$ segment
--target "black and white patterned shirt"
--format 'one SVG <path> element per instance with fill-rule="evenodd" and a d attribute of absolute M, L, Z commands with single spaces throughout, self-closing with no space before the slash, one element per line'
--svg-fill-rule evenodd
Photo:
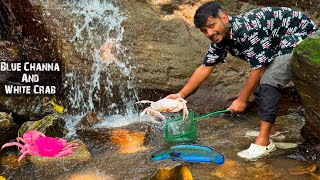
<path fill-rule="evenodd" d="M 252 68 L 257 69 L 264 65 L 268 65 L 276 56 L 291 53 L 294 47 L 295 47 L 305 38 L 317 30 L 315 23 L 306 15 L 304 13 L 285 7 L 263 7 L 265 8 L 256 9 L 237 16 L 228 16 L 229 20 L 230 40 L 224 40 L 220 43 L 216 43 L 212 42 L 204 60 L 204 66 L 212 66 L 224 62 L 228 52 L 234 56 L 239 57 L 244 60 L 249 61 Z"/>

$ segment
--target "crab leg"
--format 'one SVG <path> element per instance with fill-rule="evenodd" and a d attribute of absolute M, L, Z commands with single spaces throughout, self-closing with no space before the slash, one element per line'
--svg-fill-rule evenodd
<path fill-rule="evenodd" d="M 160 113 L 156 111 L 149 110 L 148 112 L 147 110 L 147 115 L 149 119 L 153 122 L 157 124 L 161 124 L 161 123 L 155 120 L 152 115 L 156 115 L 156 113 L 158 113 L 162 116 L 163 116 L 164 119 L 164 116 Z M 157 116 L 157 117 L 162 118 L 158 116 Z"/>
<path fill-rule="evenodd" d="M 76 143 L 71 143 L 69 144 L 65 147 L 62 149 L 65 150 L 69 148 L 73 148 L 79 144 Z"/>
<path fill-rule="evenodd" d="M 21 148 L 22 149 L 25 147 L 21 144 L 17 142 L 12 142 L 10 143 L 6 143 L 3 145 L 1 149 L 5 147 L 14 146 L 15 145 Z"/>
<path fill-rule="evenodd" d="M 183 119 L 184 121 L 187 115 L 188 117 L 189 112 L 187 108 L 186 104 L 183 104 Z"/>
<path fill-rule="evenodd" d="M 59 152 L 59 153 L 54 156 L 55 157 L 61 157 L 71 154 L 75 153 L 73 152 L 73 148 L 68 148 L 70 149 L 63 150 Z"/>
<path fill-rule="evenodd" d="M 20 157 L 18 158 L 18 162 L 19 162 L 28 154 L 33 155 L 33 156 L 37 154 L 33 151 L 27 150 L 28 151 L 24 151 Z"/>

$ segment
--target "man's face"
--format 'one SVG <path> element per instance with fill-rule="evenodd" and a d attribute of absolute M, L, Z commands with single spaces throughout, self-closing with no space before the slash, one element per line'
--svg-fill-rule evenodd
<path fill-rule="evenodd" d="M 204 33 L 204 35 L 212 41 L 216 43 L 220 43 L 223 39 L 227 37 L 229 30 L 229 21 L 227 15 L 223 13 L 220 13 L 219 17 L 215 18 L 211 16 L 208 18 L 206 22 L 204 27 L 203 27 L 199 29 Z"/>

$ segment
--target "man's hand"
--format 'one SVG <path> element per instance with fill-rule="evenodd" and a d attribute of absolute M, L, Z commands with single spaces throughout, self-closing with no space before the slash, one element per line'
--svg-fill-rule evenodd
<path fill-rule="evenodd" d="M 165 97 L 165 98 L 174 99 L 180 98 L 180 97 L 177 93 L 175 94 L 171 94 Z"/>
<path fill-rule="evenodd" d="M 228 111 L 229 109 L 231 113 L 241 112 L 244 111 L 247 105 L 247 103 L 243 101 L 242 102 L 239 98 L 237 99 L 234 101 L 233 101 L 231 105 L 228 109 Z"/>
<path fill-rule="evenodd" d="M 258 85 L 261 77 L 265 70 L 265 66 L 262 66 L 261 68 L 255 69 L 251 71 L 243 89 L 241 91 L 239 96 L 236 100 L 232 102 L 231 106 L 228 108 L 232 113 L 244 111 L 247 105 L 247 100 L 254 90 Z"/>

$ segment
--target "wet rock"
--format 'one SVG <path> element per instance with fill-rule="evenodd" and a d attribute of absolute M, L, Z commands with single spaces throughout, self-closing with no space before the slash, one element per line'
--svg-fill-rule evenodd
<path fill-rule="evenodd" d="M 274 143 L 276 147 L 276 148 L 285 149 L 289 149 L 294 148 L 298 146 L 298 143 L 294 143 L 282 142 L 274 142 Z"/>
<path fill-rule="evenodd" d="M 87 127 L 92 127 L 92 126 L 101 122 L 103 121 L 97 116 L 98 115 L 94 112 L 88 112 L 84 117 L 83 116 L 77 125 L 76 124 L 76 129 L 79 129 Z"/>
<path fill-rule="evenodd" d="M 305 143 L 298 145 L 298 147 L 293 149 L 290 151 L 288 153 L 287 157 L 294 159 L 311 163 L 320 162 L 320 145 L 315 145 L 313 142 L 312 144 L 305 142 Z"/>
<path fill-rule="evenodd" d="M 120 153 L 134 153 L 140 151 L 146 150 L 147 149 L 143 146 L 145 142 L 146 136 L 146 132 L 132 132 L 125 129 L 117 129 L 111 131 L 111 140 L 112 144 L 117 146 L 119 150 Z"/>
<path fill-rule="evenodd" d="M 19 131 L 19 135 L 23 135 L 25 132 L 33 130 L 36 130 L 43 133 L 47 136 L 54 137 L 63 137 L 66 135 L 67 131 L 64 126 L 65 125 L 65 121 L 59 115 L 55 114 L 52 114 L 45 117 L 40 120 L 36 121 L 30 121 L 26 122 L 20 127 Z"/>
<path fill-rule="evenodd" d="M 281 178 L 281 176 L 280 172 L 264 162 L 257 162 L 254 164 L 249 164 L 251 165 L 246 164 L 242 164 L 238 162 L 232 160 L 228 160 L 222 165 L 217 167 L 215 170 L 212 174 L 214 176 L 223 179 L 276 179 Z"/>
<path fill-rule="evenodd" d="M 151 128 L 149 127 L 150 125 L 143 123 L 134 123 L 127 126 L 118 127 L 112 128 L 88 128 L 76 129 L 76 133 L 79 137 L 82 140 L 86 143 L 90 150 L 100 150 L 105 149 L 114 150 L 133 151 L 137 148 L 140 150 L 144 150 L 143 145 L 148 144 L 149 140 L 149 136 Z"/>
<path fill-rule="evenodd" d="M 16 169 L 20 167 L 21 166 L 26 164 L 26 161 L 23 160 L 18 163 L 18 156 L 16 154 L 12 154 L 12 153 L 10 154 L 6 154 L 2 156 L 0 160 L 1 164 L 1 166 L 3 166 L 7 168 L 14 169 Z"/>
<path fill-rule="evenodd" d="M 71 175 L 64 179 L 69 180 L 115 180 L 115 178 L 111 176 L 106 175 L 92 172 L 91 174 L 91 172 L 87 173 L 88 172 L 85 172 L 81 173 L 76 173 Z"/>
<path fill-rule="evenodd" d="M 150 180 L 171 180 L 173 179 L 178 180 L 193 180 L 193 178 L 191 172 L 187 167 L 183 165 L 179 165 L 171 168 L 161 168 L 157 170 L 155 174 L 150 177 Z"/>
<path fill-rule="evenodd" d="M 297 166 L 288 168 L 289 173 L 293 175 L 300 175 L 313 173 L 317 171 L 318 167 L 318 165 L 314 164 L 308 164 L 310 165 L 302 166 Z"/>
<path fill-rule="evenodd" d="M 217 166 L 217 167 L 213 173 L 211 174 L 219 178 L 230 179 L 241 179 L 241 176 L 243 179 L 243 175 L 246 170 L 242 165 L 235 161 L 231 160 L 226 160 L 221 166 Z"/>
<path fill-rule="evenodd" d="M 301 133 L 303 137 L 306 141 L 312 141 L 316 143 L 320 143 L 320 80 L 320 55 L 319 51 L 320 39 L 320 34 L 319 32 L 310 37 L 305 39 L 294 51 L 292 62 L 292 67 L 295 85 L 298 93 L 301 98 L 303 105 L 305 108 L 305 124 L 302 129 Z"/>
<path fill-rule="evenodd" d="M 0 147 L 4 144 L 17 137 L 19 127 L 14 123 L 12 116 L 4 112 L 0 112 Z"/>
<path fill-rule="evenodd" d="M 74 149 L 74 153 L 66 156 L 54 158 L 55 157 L 47 157 L 33 156 L 29 156 L 27 157 L 30 162 L 38 166 L 44 166 L 48 167 L 53 166 L 51 167 L 60 166 L 63 164 L 66 167 L 74 167 L 89 160 L 90 160 L 90 156 L 91 156 L 85 144 L 80 140 L 74 140 L 69 143 L 76 143 L 79 145 Z"/>

